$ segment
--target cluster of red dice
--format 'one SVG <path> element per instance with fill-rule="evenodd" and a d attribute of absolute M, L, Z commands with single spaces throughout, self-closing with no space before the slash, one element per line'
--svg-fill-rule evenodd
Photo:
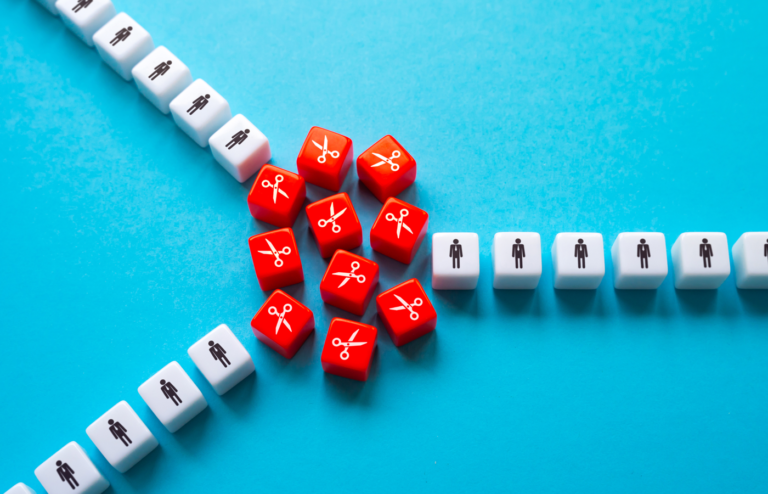
<path fill-rule="evenodd" d="M 281 228 L 249 238 L 249 246 L 261 290 L 275 290 L 252 320 L 251 325 L 257 338 L 286 358 L 293 357 L 314 328 L 315 323 L 312 311 L 278 288 L 301 282 L 304 278 L 301 260 L 292 228 L 306 198 L 306 182 L 338 192 L 353 161 L 353 143 L 348 137 L 314 126 L 310 131 L 297 159 L 298 175 L 271 165 L 263 165 L 248 196 L 249 209 L 255 218 Z M 370 231 L 371 249 L 406 264 L 412 261 L 427 232 L 428 213 L 393 197 L 415 182 L 416 162 L 394 138 L 388 134 L 356 158 L 359 180 L 384 204 Z M 363 230 L 347 193 L 340 193 L 309 204 L 306 208 L 307 217 L 322 257 L 333 257 L 320 284 L 321 297 L 324 302 L 359 316 L 364 314 L 379 280 L 379 264 L 347 251 L 363 244 Z M 411 279 L 380 294 L 376 299 L 378 314 L 395 345 L 400 346 L 433 331 L 436 325 L 436 313 L 418 280 Z M 376 327 L 345 319 L 335 317 L 331 322 L 321 356 L 322 367 L 326 372 L 363 381 L 367 379 L 377 335 Z"/>

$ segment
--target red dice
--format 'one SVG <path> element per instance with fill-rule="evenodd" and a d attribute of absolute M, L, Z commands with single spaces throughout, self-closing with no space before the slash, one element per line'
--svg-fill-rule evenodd
<path fill-rule="evenodd" d="M 436 326 L 437 314 L 418 280 L 414 278 L 392 288 L 380 294 L 376 300 L 378 314 L 393 342 L 398 347 L 414 340 L 434 330 Z"/>
<path fill-rule="evenodd" d="M 276 290 L 267 300 L 251 321 L 251 325 L 255 336 L 262 342 L 286 358 L 292 358 L 313 330 L 315 325 L 314 317 L 312 311 L 281 290 Z"/>
<path fill-rule="evenodd" d="M 417 171 L 416 162 L 410 154 L 391 136 L 387 135 L 374 144 L 357 158 L 357 170 L 359 178 L 380 202 L 385 202 L 387 198 L 395 196 L 415 182 Z"/>
<path fill-rule="evenodd" d="M 281 229 L 253 236 L 249 240 L 249 245 L 257 277 L 262 290 L 267 291 L 304 281 L 302 265 L 294 235 L 290 228 Z"/>
<path fill-rule="evenodd" d="M 340 193 L 307 205 L 306 212 L 310 227 L 316 239 L 322 258 L 330 257 L 339 249 L 351 250 L 362 245 L 362 228 L 349 197 L 346 193 Z"/>
<path fill-rule="evenodd" d="M 328 373 L 360 381 L 367 381 L 372 357 L 376 343 L 377 330 L 375 327 L 340 318 L 334 318 L 331 322 L 326 338 L 321 356 L 322 369 Z"/>
<path fill-rule="evenodd" d="M 291 227 L 295 221 L 301 209 L 306 196 L 306 187 L 304 178 L 298 175 L 271 165 L 264 165 L 257 176 L 247 199 L 250 211 L 253 217 L 257 219 L 279 227 Z"/>
<path fill-rule="evenodd" d="M 373 296 L 375 287 L 379 280 L 379 267 L 377 263 L 343 250 L 337 250 L 330 263 L 320 284 L 321 299 L 325 302 L 359 316 L 364 314 L 369 303 Z"/>
<path fill-rule="evenodd" d="M 353 160 L 353 147 L 352 140 L 344 136 L 319 127 L 312 127 L 302 147 L 297 160 L 298 173 L 309 183 L 334 191 L 339 191 Z"/>
<path fill-rule="evenodd" d="M 370 236 L 370 241 L 372 249 L 408 265 L 412 261 L 427 232 L 428 220 L 428 215 L 425 211 L 395 198 L 390 198 L 385 203 L 371 229 Z"/>

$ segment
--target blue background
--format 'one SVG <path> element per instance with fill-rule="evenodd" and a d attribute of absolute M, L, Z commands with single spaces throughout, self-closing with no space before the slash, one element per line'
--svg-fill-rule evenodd
<path fill-rule="evenodd" d="M 766 208 L 768 3 L 759 1 L 511 1 L 492 3 L 417 1 L 210 2 L 117 0 L 117 10 L 127 12 L 221 94 L 270 138 L 274 164 L 294 171 L 296 155 L 312 124 L 350 136 L 358 153 L 387 133 L 394 135 L 418 161 L 418 182 L 399 197 L 430 212 L 429 232 L 476 231 L 481 239 L 481 278 L 475 292 L 432 292 L 428 239 L 409 267 L 371 252 L 367 234 L 381 205 L 350 173 L 345 183 L 366 232 L 362 253 L 382 265 L 380 292 L 414 275 L 422 281 L 439 315 L 436 333 L 398 349 L 382 330 L 369 380 L 363 384 L 323 374 L 318 358 L 331 317 L 353 316 L 322 304 L 317 287 L 327 263 L 320 258 L 303 212 L 295 226 L 307 281 L 288 290 L 315 312 L 317 329 L 293 360 L 286 360 L 256 341 L 248 323 L 266 298 L 256 281 L 246 239 L 271 227 L 253 221 L 245 201 L 252 180 L 242 185 L 119 77 L 56 19 L 31 0 L 1 0 L 0 43 L 2 266 L 2 380 L 0 490 L 22 481 L 41 491 L 32 470 L 71 439 L 81 443 L 118 492 L 491 492 L 759 492 L 768 484 L 768 330 L 768 293 L 736 290 L 733 274 L 717 292 L 676 292 L 671 275 L 657 292 L 616 292 L 610 260 L 600 289 L 585 293 L 554 291 L 549 248 L 557 231 L 603 232 L 607 250 L 621 231 L 661 231 L 671 243 L 683 231 L 726 231 L 731 244 L 745 231 L 768 231 Z M 134 406 L 162 446 L 124 476 L 110 467 L 84 434 L 88 425 L 122 398 Z M 139 397 L 136 387 L 171 360 L 178 360 L 202 389 L 211 407 L 176 434 L 168 434 Z M 188 358 L 186 348 L 220 323 L 229 324 L 255 359 L 257 373 L 219 399 Z M 545 252 L 542 282 L 533 292 L 493 291 L 490 248 L 495 231 L 540 231 Z M 362 321 L 380 326 L 372 303 Z M 309 201 L 331 194 L 310 185 Z"/>

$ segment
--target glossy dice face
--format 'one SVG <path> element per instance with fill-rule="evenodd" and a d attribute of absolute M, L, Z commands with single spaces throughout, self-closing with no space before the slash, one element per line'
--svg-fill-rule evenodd
<path fill-rule="evenodd" d="M 277 289 L 267 300 L 251 321 L 251 326 L 256 337 L 262 342 L 283 356 L 290 359 L 294 356 L 314 328 L 315 323 L 313 313 L 309 309 L 287 294 Z"/>
<path fill-rule="evenodd" d="M 239 113 L 214 133 L 208 141 L 213 155 L 217 162 L 241 184 L 246 181 L 271 159 L 270 145 L 266 136 L 243 115 Z"/>
<path fill-rule="evenodd" d="M 313 127 L 309 132 L 297 159 L 297 166 L 299 174 L 309 183 L 334 191 L 340 190 L 341 186 L 352 163 L 353 157 L 353 147 L 352 140 L 340 134 L 318 127 Z"/>
<path fill-rule="evenodd" d="M 411 279 L 380 294 L 376 300 L 378 313 L 389 335 L 396 346 L 401 346 L 429 333 L 435 329 L 437 318 L 436 312 L 418 280 Z"/>
<path fill-rule="evenodd" d="M 390 198 L 385 203 L 371 229 L 370 240 L 372 249 L 408 265 L 412 261 L 427 232 L 428 220 L 428 213 L 414 206 L 394 198 Z"/>
<path fill-rule="evenodd" d="M 303 205 L 306 195 L 306 187 L 304 179 L 298 175 L 270 165 L 264 165 L 258 175 L 247 198 L 250 211 L 253 217 L 279 227 L 291 227 L 295 221 Z"/>
<path fill-rule="evenodd" d="M 390 197 L 395 196 L 415 182 L 417 169 L 415 160 L 392 136 L 386 135 L 358 157 L 357 162 L 358 175 L 360 179 L 379 201 L 384 202 Z"/>
<path fill-rule="evenodd" d="M 313 203 L 306 207 L 306 211 L 310 227 L 316 239 L 322 257 L 330 257 L 339 249 L 350 250 L 360 246 L 362 242 L 362 228 L 351 201 L 346 193 L 340 193 Z"/>
<path fill-rule="evenodd" d="M 373 295 L 375 287 L 378 283 L 379 277 L 379 267 L 377 263 L 343 250 L 338 250 L 333 257 L 323 278 L 320 285 L 321 296 L 324 302 L 360 316 L 363 315 Z"/>
<path fill-rule="evenodd" d="M 249 239 L 249 245 L 257 277 L 262 290 L 267 291 L 304 281 L 302 265 L 293 233 L 289 227 L 254 236 Z"/>
<path fill-rule="evenodd" d="M 377 331 L 375 327 L 335 317 L 331 322 L 326 338 L 321 357 L 322 367 L 325 372 L 360 381 L 367 381 L 371 361 L 376 342 Z"/>

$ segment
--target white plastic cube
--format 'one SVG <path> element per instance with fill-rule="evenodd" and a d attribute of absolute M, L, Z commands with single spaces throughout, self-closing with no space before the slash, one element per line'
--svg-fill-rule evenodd
<path fill-rule="evenodd" d="M 192 77 L 189 68 L 176 57 L 163 45 L 154 50 L 136 65 L 131 71 L 133 77 L 139 91 L 145 97 L 164 114 L 168 114 L 170 102 L 192 83 Z"/>
<path fill-rule="evenodd" d="M 717 232 L 691 232 L 681 234 L 673 245 L 671 251 L 675 277 L 675 288 L 680 289 L 716 289 L 726 280 L 730 273 L 729 249 L 726 234 Z"/>
<path fill-rule="evenodd" d="M 86 433 L 109 463 L 120 472 L 124 473 L 158 446 L 157 440 L 126 401 L 121 401 L 86 429 Z"/>
<path fill-rule="evenodd" d="M 241 114 L 238 114 L 217 131 L 210 137 L 209 142 L 213 156 L 222 167 L 241 183 L 247 180 L 272 158 L 269 142 L 265 135 Z"/>
<path fill-rule="evenodd" d="M 34 490 L 22 483 L 18 483 L 12 487 L 4 494 L 35 494 Z"/>
<path fill-rule="evenodd" d="M 139 387 L 138 392 L 163 425 L 172 433 L 177 431 L 207 407 L 207 403 L 199 389 L 178 363 L 174 361 L 166 366 Z"/>
<path fill-rule="evenodd" d="M 493 287 L 497 289 L 535 289 L 539 282 L 542 271 L 541 241 L 539 233 L 529 232 L 501 232 L 495 234 L 492 247 L 492 259 L 494 272 Z"/>
<path fill-rule="evenodd" d="M 603 238 L 600 233 L 584 233 L 574 232 L 557 234 L 552 247 L 552 258 L 554 273 L 554 288 L 562 289 L 594 290 L 600 285 L 605 273 L 605 264 Z"/>
<path fill-rule="evenodd" d="M 154 49 L 154 43 L 149 33 L 125 13 L 119 13 L 94 34 L 93 41 L 100 56 L 108 65 L 127 81 L 132 79 L 131 70 Z"/>
<path fill-rule="evenodd" d="M 56 0 L 38 0 L 36 1 L 40 4 L 48 11 L 52 14 L 56 16 L 60 15 L 59 14 L 58 10 L 56 8 L 55 3 L 56 5 Z M 20 485 L 24 485 L 22 484 L 17 484 Z"/>
<path fill-rule="evenodd" d="M 114 6 L 110 0 L 58 0 L 56 3 L 56 8 L 60 14 L 62 20 L 66 26 L 84 42 L 89 46 L 93 46 L 93 35 L 111 19 L 117 14 Z"/>
<path fill-rule="evenodd" d="M 100 494 L 109 488 L 110 484 L 100 473 L 81 447 L 75 442 L 70 442 L 55 454 L 34 470 L 35 475 L 48 494 L 63 494 L 75 492 L 79 494 Z"/>
<path fill-rule="evenodd" d="M 479 239 L 477 233 L 435 233 L 432 238 L 432 289 L 447 290 L 472 290 L 476 288 L 478 282 L 480 270 L 479 259 Z"/>
<path fill-rule="evenodd" d="M 613 245 L 611 251 L 614 273 L 614 285 L 616 289 L 656 289 L 662 284 L 668 273 L 668 266 L 665 237 L 663 233 L 651 232 L 633 232 L 629 233 L 620 233 Z"/>
<path fill-rule="evenodd" d="M 224 394 L 254 371 L 255 367 L 252 359 L 244 347 L 227 325 L 221 324 L 189 348 L 188 353 L 195 364 L 219 395 Z"/>
<path fill-rule="evenodd" d="M 736 278 L 737 287 L 741 289 L 768 289 L 768 232 L 750 232 L 742 234 L 734 245 L 732 249 Z"/>
<path fill-rule="evenodd" d="M 170 104 L 170 110 L 176 124 L 201 147 L 206 147 L 211 136 L 231 119 L 231 112 L 228 102 L 209 85 L 201 79 L 197 79 L 177 96 Z"/>

